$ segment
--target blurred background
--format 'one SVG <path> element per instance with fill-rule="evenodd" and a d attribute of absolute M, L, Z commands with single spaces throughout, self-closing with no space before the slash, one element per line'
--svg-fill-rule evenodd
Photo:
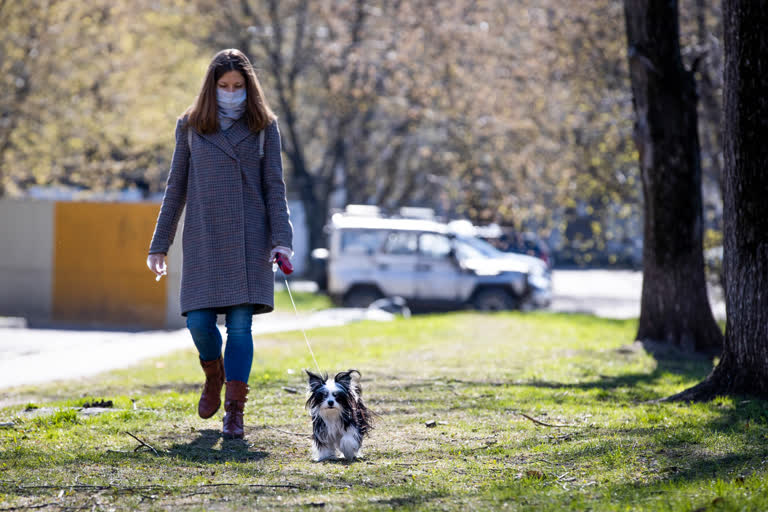
<path fill-rule="evenodd" d="M 399 212 L 401 207 L 428 207 L 437 221 L 464 220 L 498 250 L 541 258 L 554 271 L 580 268 L 640 270 L 642 262 L 641 182 L 632 134 L 633 110 L 627 65 L 623 6 L 619 0 L 564 2 L 556 0 L 404 0 L 398 1 L 278 0 L 0 0 L 0 316 L 32 319 L 39 324 L 177 326 L 180 228 L 169 256 L 170 277 L 157 283 L 144 264 L 173 154 L 175 118 L 194 100 L 209 61 L 218 50 L 234 47 L 246 52 L 280 121 L 286 182 L 294 227 L 297 277 L 323 282 L 322 248 L 329 247 L 328 220 L 351 204 L 377 206 L 380 212 Z M 680 0 L 681 45 L 686 66 L 697 65 L 706 252 L 710 280 L 718 283 L 722 217 L 720 116 L 722 48 L 720 4 L 709 0 Z"/>

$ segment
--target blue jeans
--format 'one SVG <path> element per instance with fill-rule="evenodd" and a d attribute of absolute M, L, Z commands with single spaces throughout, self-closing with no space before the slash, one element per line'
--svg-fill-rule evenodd
<path fill-rule="evenodd" d="M 254 312 L 253 305 L 244 304 L 226 308 L 226 314 L 227 341 L 224 357 L 224 363 L 226 380 L 248 382 L 253 356 L 253 340 L 251 331 L 252 319 Z M 217 359 L 221 356 L 223 344 L 221 334 L 216 324 L 217 315 L 214 309 L 199 309 L 188 312 L 186 323 L 198 350 L 200 359 L 204 361 L 209 361 Z"/>

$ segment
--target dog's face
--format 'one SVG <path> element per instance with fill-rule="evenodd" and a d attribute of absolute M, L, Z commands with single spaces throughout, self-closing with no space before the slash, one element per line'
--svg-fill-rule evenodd
<path fill-rule="evenodd" d="M 307 370 L 309 388 L 309 395 L 306 405 L 312 414 L 320 414 L 326 416 L 338 414 L 342 411 L 351 409 L 358 396 L 357 388 L 359 387 L 358 381 L 360 373 L 355 370 L 340 372 L 330 379 L 327 375 L 320 376 Z"/>

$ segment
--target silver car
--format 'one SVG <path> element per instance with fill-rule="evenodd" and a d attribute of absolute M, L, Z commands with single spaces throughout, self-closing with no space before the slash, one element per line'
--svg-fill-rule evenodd
<path fill-rule="evenodd" d="M 338 213 L 333 216 L 329 228 L 329 245 L 327 259 L 327 285 L 329 294 L 335 302 L 352 307 L 365 307 L 381 297 L 402 296 L 411 308 L 446 309 L 469 305 L 480 310 L 500 310 L 547 306 L 551 300 L 551 274 L 545 263 L 535 257 L 504 253 L 478 238 L 453 232 L 448 225 L 433 220 L 356 215 Z"/>

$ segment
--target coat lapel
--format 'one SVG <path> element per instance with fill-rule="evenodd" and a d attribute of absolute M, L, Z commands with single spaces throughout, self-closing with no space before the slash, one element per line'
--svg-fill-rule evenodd
<path fill-rule="evenodd" d="M 245 116 L 241 116 L 228 130 L 224 131 L 220 130 L 214 133 L 208 134 L 199 134 L 200 136 L 214 144 L 232 158 L 238 160 L 234 147 L 238 145 L 243 140 L 253 133 L 249 129 Z"/>
<path fill-rule="evenodd" d="M 203 138 L 209 141 L 215 145 L 233 159 L 238 160 L 238 158 L 235 152 L 233 147 L 227 138 L 221 130 L 213 133 L 207 134 L 198 134 Z M 234 128 L 234 124 L 231 128 L 230 129 Z"/>
<path fill-rule="evenodd" d="M 225 132 L 225 136 L 231 144 L 232 147 L 237 146 L 240 142 L 251 134 L 245 115 L 243 115 Z"/>

